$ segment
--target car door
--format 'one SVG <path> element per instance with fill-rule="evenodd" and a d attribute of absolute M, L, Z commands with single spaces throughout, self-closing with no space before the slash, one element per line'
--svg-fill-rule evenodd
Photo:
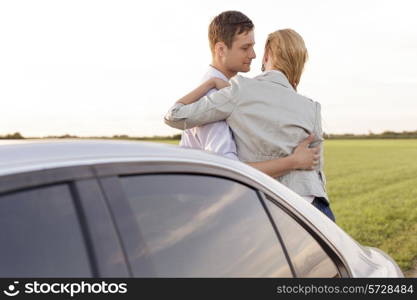
<path fill-rule="evenodd" d="M 293 277 L 294 273 L 288 261 L 288 257 L 282 247 L 256 190 L 234 179 L 218 175 L 220 170 L 193 165 L 141 164 L 124 164 L 97 167 L 101 184 L 115 219 L 134 277 Z"/>
<path fill-rule="evenodd" d="M 82 166 L 42 170 L 9 175 L 0 177 L 0 223 L 2 232 L 0 238 L 0 277 L 104 277 L 129 276 L 123 254 L 113 223 L 94 173 L 90 167 Z"/>

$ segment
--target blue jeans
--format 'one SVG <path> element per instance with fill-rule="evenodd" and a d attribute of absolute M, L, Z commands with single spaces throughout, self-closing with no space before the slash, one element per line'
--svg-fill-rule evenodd
<path fill-rule="evenodd" d="M 334 222 L 335 222 L 335 217 L 332 211 L 329 206 L 328 202 L 322 197 L 315 197 L 312 203 L 312 205 L 316 207 L 318 209 L 328 217 Z"/>

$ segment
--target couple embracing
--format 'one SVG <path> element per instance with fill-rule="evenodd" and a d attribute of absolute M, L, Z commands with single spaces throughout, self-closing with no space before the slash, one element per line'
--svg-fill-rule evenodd
<path fill-rule="evenodd" d="M 325 187 L 325 177 L 323 171 L 322 133 L 320 104 L 297 93 L 297 89 L 308 55 L 303 39 L 298 33 L 290 29 L 279 30 L 269 34 L 266 42 L 262 63 L 262 74 L 250 79 L 236 74 L 249 72 L 251 62 L 256 56 L 254 50 L 254 25 L 248 17 L 237 11 L 226 11 L 215 17 L 209 26 L 209 41 L 212 54 L 212 61 L 201 85 L 177 101 L 165 116 L 165 124 L 183 130 L 180 146 L 208 151 L 244 162 L 273 177 L 300 195 L 334 221 L 334 216 L 329 206 L 329 202 Z"/>

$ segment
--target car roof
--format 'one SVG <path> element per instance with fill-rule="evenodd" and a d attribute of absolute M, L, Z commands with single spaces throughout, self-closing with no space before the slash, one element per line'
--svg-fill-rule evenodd
<path fill-rule="evenodd" d="M 175 145 L 150 142 L 124 141 L 114 140 L 8 140 L 0 141 L 0 175 L 5 175 L 24 172 L 68 166 L 79 165 L 89 165 L 98 163 L 147 160 L 151 158 L 175 158 L 180 160 L 215 161 L 223 162 L 229 159 L 216 155 L 197 150 L 181 148 Z"/>

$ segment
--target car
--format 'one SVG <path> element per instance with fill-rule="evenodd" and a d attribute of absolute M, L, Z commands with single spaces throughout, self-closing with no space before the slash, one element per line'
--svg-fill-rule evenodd
<path fill-rule="evenodd" d="M 0 240 L 0 277 L 248 277 L 404 277 L 395 261 L 379 249 L 362 246 L 317 209 L 274 179 L 243 163 L 201 151 L 155 143 L 96 140 L 77 140 L 73 141 L 32 141 L 3 143 L 0 147 L 0 221 L 2 233 Z"/>

